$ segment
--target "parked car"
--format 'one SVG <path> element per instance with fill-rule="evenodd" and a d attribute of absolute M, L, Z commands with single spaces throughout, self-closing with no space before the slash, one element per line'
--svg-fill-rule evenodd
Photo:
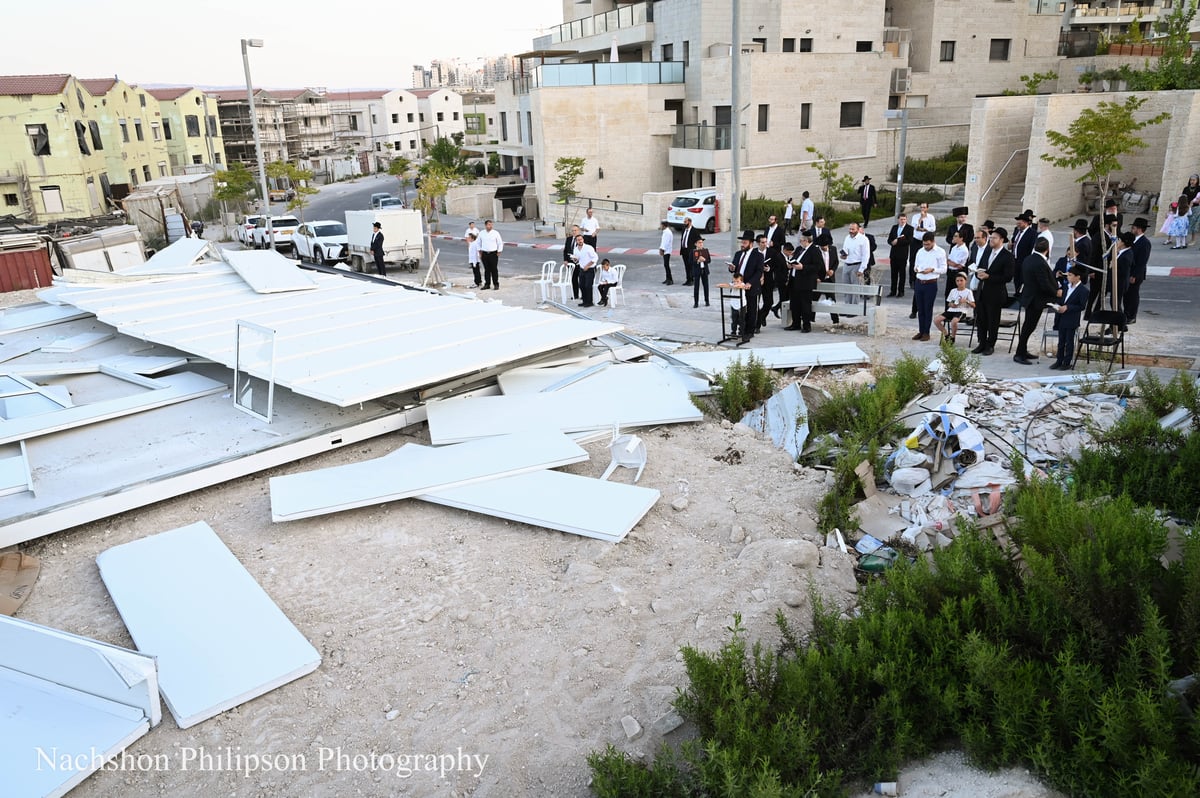
<path fill-rule="evenodd" d="M 292 239 L 296 228 L 300 225 L 299 220 L 293 216 L 281 216 L 275 217 L 261 216 L 252 232 L 252 246 L 256 249 L 265 249 L 270 246 L 267 232 L 267 219 L 271 218 L 276 249 L 291 249 L 293 245 Z"/>
<path fill-rule="evenodd" d="M 380 193 L 372 193 L 370 200 L 370 209 L 377 209 L 379 206 L 379 202 L 385 199 L 393 198 L 392 194 L 385 192 Z"/>
<path fill-rule="evenodd" d="M 252 232 L 262 215 L 246 215 L 242 223 L 236 226 L 235 231 L 235 238 L 244 246 L 249 248 L 253 246 Z"/>
<path fill-rule="evenodd" d="M 294 252 L 301 261 L 311 260 L 318 264 L 344 261 L 347 257 L 347 230 L 343 223 L 332 220 L 321 220 L 302 224 L 296 231 L 292 238 Z"/>
<path fill-rule="evenodd" d="M 667 212 L 665 221 L 674 228 L 682 228 L 685 218 L 691 218 L 693 227 L 709 234 L 715 231 L 717 211 L 717 193 L 715 189 L 694 189 L 686 193 L 676 196 Z"/>
<path fill-rule="evenodd" d="M 389 197 L 379 201 L 379 202 L 375 209 L 403 209 L 407 207 L 401 199 L 394 197 Z"/>

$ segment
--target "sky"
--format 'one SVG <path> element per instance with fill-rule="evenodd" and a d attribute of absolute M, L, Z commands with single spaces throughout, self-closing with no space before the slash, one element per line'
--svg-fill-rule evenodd
<path fill-rule="evenodd" d="M 272 88 L 409 88 L 413 66 L 439 58 L 473 58 L 523 52 L 531 49 L 532 39 L 562 21 L 562 0 L 386 0 L 345 5 L 339 2 L 304 0 L 265 2 L 250 0 L 202 0 L 190 3 L 155 0 L 123 0 L 119 3 L 98 3 L 94 0 L 4 0 L 2 16 L 8 35 L 0 57 L 0 74 L 71 74 L 82 78 L 117 77 L 130 83 L 217 86 L 245 86 L 240 39 L 263 39 L 264 48 L 248 50 L 254 85 Z"/>

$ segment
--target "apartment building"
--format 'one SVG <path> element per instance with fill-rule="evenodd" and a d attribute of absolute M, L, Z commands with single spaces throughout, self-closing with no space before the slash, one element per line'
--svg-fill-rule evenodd
<path fill-rule="evenodd" d="M 142 183 L 171 174 L 168 148 L 164 136 L 158 102 L 147 90 L 132 86 L 117 78 L 99 78 L 95 79 L 80 79 L 79 82 L 91 96 L 92 114 L 98 120 L 104 140 L 113 144 L 105 149 L 106 170 L 114 198 L 122 198 Z"/>
<path fill-rule="evenodd" d="M 102 124 L 105 120 L 94 108 L 94 99 L 79 80 L 68 74 L 0 76 L 0 213 L 16 215 L 43 224 L 60 220 L 98 215 L 110 212 L 113 193 L 107 172 L 107 154 L 109 150 L 121 151 L 120 141 L 105 133 Z"/>
<path fill-rule="evenodd" d="M 336 147 L 343 152 L 352 152 L 358 158 L 362 172 L 370 173 L 385 169 L 393 157 L 402 156 L 413 160 L 419 157 L 422 150 L 419 101 L 415 93 L 401 88 L 355 91 L 331 91 L 326 94 L 331 110 Z"/>
<path fill-rule="evenodd" d="M 1058 4 L 985 0 L 848 0 L 835 4 L 742 0 L 740 27 L 740 110 L 734 113 L 732 91 L 733 54 L 731 5 L 723 0 L 663 0 L 633 3 L 596 0 L 586 5 L 563 0 L 563 22 L 535 41 L 512 82 L 497 87 L 498 147 L 503 169 L 519 169 L 533 179 L 541 207 L 548 207 L 555 160 L 562 156 L 584 156 L 588 167 L 576 186 L 583 197 L 637 203 L 647 194 L 714 185 L 728 193 L 732 164 L 732 125 L 739 125 L 741 186 L 749 195 L 784 196 L 818 186 L 809 145 L 837 160 L 851 175 L 878 174 L 895 165 L 899 122 L 887 112 L 910 107 L 908 151 L 911 156 L 933 155 L 969 135 L 971 99 L 1020 87 L 1019 74 L 1057 68 Z"/>
<path fill-rule="evenodd" d="M 214 171 L 225 168 L 226 158 L 218 117 L 217 97 L 193 87 L 147 89 L 147 93 L 158 101 L 162 136 L 166 142 L 172 174 L 183 174 L 192 168 L 201 166 Z"/>
<path fill-rule="evenodd" d="M 452 139 L 455 134 L 465 133 L 466 125 L 463 115 L 463 96 L 457 92 L 446 88 L 436 89 L 415 89 L 411 92 L 418 100 L 418 120 L 421 124 L 420 139 L 427 146 L 439 137 Z"/>
<path fill-rule="evenodd" d="M 295 104 L 285 101 L 262 89 L 254 89 L 255 114 L 265 163 L 293 160 L 297 155 L 299 144 L 299 128 L 297 122 Z M 226 92 L 215 92 L 218 121 L 218 132 L 224 143 L 227 162 L 236 161 L 253 170 L 257 169 L 257 153 L 255 145 L 254 130 L 247 91 L 234 90 Z"/>
<path fill-rule="evenodd" d="M 272 90 L 271 95 L 284 105 L 291 104 L 295 110 L 291 113 L 285 113 L 285 137 L 289 142 L 289 151 L 293 158 L 312 158 L 334 150 L 334 127 L 331 105 L 325 93 L 309 88 L 304 89 Z M 294 140 L 295 146 L 290 146 Z"/>

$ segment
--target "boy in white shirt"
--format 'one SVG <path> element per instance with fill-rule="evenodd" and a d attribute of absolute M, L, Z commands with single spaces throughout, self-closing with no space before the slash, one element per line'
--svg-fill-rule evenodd
<path fill-rule="evenodd" d="M 607 258 L 602 260 L 600 270 L 597 274 L 596 282 L 601 298 L 598 305 L 604 306 L 608 306 L 608 293 L 611 287 L 618 283 L 618 276 L 615 270 L 611 268 L 610 262 Z"/>
<path fill-rule="evenodd" d="M 940 315 L 935 318 L 934 323 L 944 338 L 954 343 L 960 318 L 964 315 L 966 308 L 975 308 L 975 300 L 972 291 L 967 288 L 967 277 L 964 272 L 960 272 L 955 275 L 955 286 L 946 297 L 946 310 Z M 949 332 L 945 327 L 949 321 Z"/>
<path fill-rule="evenodd" d="M 469 232 L 466 237 L 468 242 L 468 259 L 470 267 L 473 273 L 475 288 L 482 285 L 480 262 L 480 250 L 477 233 Z"/>

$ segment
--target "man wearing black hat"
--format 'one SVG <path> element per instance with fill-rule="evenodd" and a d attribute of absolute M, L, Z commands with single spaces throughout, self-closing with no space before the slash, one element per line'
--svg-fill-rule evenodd
<path fill-rule="evenodd" d="M 826 271 L 820 249 L 817 245 L 813 244 L 810 231 L 802 231 L 800 235 L 800 248 L 789 261 L 791 271 L 790 288 L 790 305 L 792 316 L 792 324 L 784 329 L 811 332 L 811 324 L 813 316 L 812 304 L 816 295 L 815 290 L 818 282 L 824 279 Z"/>
<path fill-rule="evenodd" d="M 1034 243 L 1034 251 L 1020 266 L 1024 273 L 1023 288 L 1018 300 L 1023 310 L 1023 319 L 1014 361 L 1026 365 L 1031 365 L 1039 356 L 1028 352 L 1028 341 L 1038 327 L 1045 306 L 1056 299 L 1059 289 L 1052 272 L 1048 258 L 1051 248 L 1049 241 L 1041 237 Z"/>
<path fill-rule="evenodd" d="M 948 248 L 954 246 L 953 236 L 955 232 L 962 232 L 962 242 L 969 245 L 973 241 L 974 235 L 974 229 L 972 225 L 967 222 L 969 211 L 968 207 L 957 207 L 953 209 L 953 215 L 956 221 L 948 229 L 945 239 Z M 953 288 L 953 280 L 951 279 L 950 284 Z"/>
<path fill-rule="evenodd" d="M 1006 248 L 1007 230 L 998 226 L 992 233 L 988 250 L 982 254 L 976 276 L 980 282 L 980 288 L 976 295 L 975 323 L 978 333 L 979 343 L 971 353 L 986 355 L 993 354 L 1001 317 L 1001 312 L 1008 302 L 1007 284 L 1012 278 L 1015 266 L 1012 252 Z"/>
<path fill-rule="evenodd" d="M 1027 257 L 1033 252 L 1034 242 L 1036 234 L 1031 228 L 1033 221 L 1033 216 L 1030 211 L 1026 211 L 1016 217 L 1011 246 L 1015 264 L 1022 264 Z M 1019 269 L 1014 273 L 1014 289 L 1017 294 L 1022 290 L 1023 276 Z"/>
<path fill-rule="evenodd" d="M 1071 242 L 1068 246 L 1067 253 L 1057 261 L 1055 268 L 1055 277 L 1061 289 L 1065 290 L 1067 285 L 1067 272 L 1076 264 L 1090 266 L 1092 262 L 1092 255 L 1091 238 L 1088 232 L 1088 224 L 1086 219 L 1080 218 L 1075 221 L 1071 229 Z"/>
<path fill-rule="evenodd" d="M 1152 247 L 1151 241 L 1145 234 L 1149 224 L 1145 218 L 1139 217 L 1130 225 L 1135 237 L 1132 247 L 1132 264 L 1127 285 L 1124 296 L 1124 306 L 1127 324 L 1135 324 L 1140 302 L 1140 287 L 1146 278 L 1148 263 Z"/>
<path fill-rule="evenodd" d="M 386 268 L 384 262 L 384 236 L 381 230 L 381 224 L 377 221 L 372 224 L 373 232 L 370 244 L 370 250 L 373 256 L 375 266 L 379 275 L 386 276 Z"/>
<path fill-rule="evenodd" d="M 734 256 L 730 268 L 735 280 L 745 285 L 741 313 L 741 343 L 748 343 L 756 330 L 755 326 L 757 321 L 763 271 L 763 253 L 758 249 L 752 249 L 751 245 L 755 242 L 755 233 L 751 230 L 745 230 L 740 238 L 741 248 Z"/>
<path fill-rule="evenodd" d="M 869 224 L 871 212 L 873 208 L 877 203 L 877 195 L 875 187 L 871 184 L 871 180 L 870 176 L 864 176 L 862 183 L 859 189 L 859 200 L 863 218 L 863 228 L 865 229 Z"/>
<path fill-rule="evenodd" d="M 905 281 L 911 247 L 914 243 L 914 228 L 908 223 L 906 214 L 901 213 L 897 220 L 888 233 L 887 240 L 890 247 L 889 253 L 891 276 L 889 297 L 904 296 Z"/>

